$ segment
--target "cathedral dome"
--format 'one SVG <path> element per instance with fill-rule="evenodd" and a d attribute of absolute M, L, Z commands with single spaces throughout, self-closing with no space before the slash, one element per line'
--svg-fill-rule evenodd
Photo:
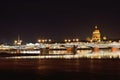
<path fill-rule="evenodd" d="M 100 31 L 97 26 L 95 26 L 95 30 L 93 32 L 92 37 L 92 41 L 100 41 L 101 40 L 100 35 L 101 37 Z"/>

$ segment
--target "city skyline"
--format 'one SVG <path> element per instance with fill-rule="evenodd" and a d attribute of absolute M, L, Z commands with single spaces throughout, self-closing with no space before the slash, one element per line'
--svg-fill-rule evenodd
<path fill-rule="evenodd" d="M 64 43 L 69 42 L 67 43 L 76 42 L 99 42 L 97 43 L 101 42 L 105 42 L 103 41 L 107 42 L 105 41 L 110 42 L 112 41 L 113 42 L 117 41 L 118 43 L 120 40 L 120 39 L 111 39 L 108 37 L 103 35 L 103 33 L 101 36 L 101 32 L 98 27 L 99 26 L 94 26 L 94 28 L 92 32 L 91 31 L 91 36 L 86 37 L 86 39 L 81 39 L 78 37 L 71 38 L 69 37 L 70 38 L 65 38 L 61 40 L 56 40 L 52 38 L 50 38 L 40 37 L 33 41 L 25 41 L 23 40 L 25 39 L 20 37 L 22 36 L 18 35 L 17 36 L 13 41 L 9 42 L 9 40 L 5 42 L 1 42 L 1 44 L 12 44 L 10 45 L 16 44 L 20 44 L 35 43 L 58 43 L 56 42 L 60 43 L 62 43 L 66 42 Z"/>
<path fill-rule="evenodd" d="M 99 2 L 95 1 L 87 2 L 83 1 L 79 2 L 48 2 L 50 1 L 42 2 L 17 2 L 18 1 L 12 2 L 2 2 L 0 6 L 1 13 L 0 18 L 0 27 L 1 25 L 0 34 L 0 42 L 4 42 L 8 41 L 10 42 L 16 39 L 19 34 L 23 40 L 24 41 L 32 42 L 36 42 L 38 38 L 45 38 L 49 39 L 50 38 L 56 40 L 62 40 L 66 38 L 81 38 L 79 39 L 84 40 L 88 37 L 91 37 L 92 32 L 94 28 L 94 26 L 98 26 L 102 34 L 100 35 L 106 36 L 111 39 L 119 39 L 120 37 L 119 38 L 120 30 L 119 32 L 120 27 L 119 20 L 120 22 L 119 8 L 118 3 L 113 1 L 108 1 L 110 2 L 104 1 Z"/>

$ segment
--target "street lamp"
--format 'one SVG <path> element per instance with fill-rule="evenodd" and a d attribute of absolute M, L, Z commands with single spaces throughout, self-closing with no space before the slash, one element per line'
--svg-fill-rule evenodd
<path fill-rule="evenodd" d="M 64 42 L 67 42 L 67 39 L 65 39 Z"/>
<path fill-rule="evenodd" d="M 50 42 L 51 42 L 51 39 L 47 40 Z"/>
<path fill-rule="evenodd" d="M 17 44 L 17 40 L 14 40 L 14 44 L 16 45 Z"/>
<path fill-rule="evenodd" d="M 45 41 L 43 38 L 42 42 L 44 43 Z"/>
<path fill-rule="evenodd" d="M 71 39 L 65 39 L 64 42 L 71 42 Z"/>
<path fill-rule="evenodd" d="M 73 42 L 75 42 L 75 39 L 73 39 Z"/>
<path fill-rule="evenodd" d="M 47 42 L 47 39 L 45 39 L 44 42 Z"/>
<path fill-rule="evenodd" d="M 51 39 L 38 39 L 38 43 L 44 43 L 51 42 Z"/>
<path fill-rule="evenodd" d="M 68 42 L 71 42 L 70 38 L 69 40 L 68 38 Z"/>
<path fill-rule="evenodd" d="M 79 39 L 77 37 L 76 42 L 79 42 Z"/>
<path fill-rule="evenodd" d="M 38 42 L 41 43 L 43 41 L 40 39 L 38 39 Z"/>
<path fill-rule="evenodd" d="M 107 40 L 107 37 L 105 36 L 104 35 L 103 40 Z"/>

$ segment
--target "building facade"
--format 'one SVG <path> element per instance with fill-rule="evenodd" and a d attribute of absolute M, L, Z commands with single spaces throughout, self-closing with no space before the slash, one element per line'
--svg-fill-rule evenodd
<path fill-rule="evenodd" d="M 96 25 L 95 28 L 92 34 L 92 41 L 95 42 L 100 42 L 101 40 L 101 35 L 100 31 Z"/>

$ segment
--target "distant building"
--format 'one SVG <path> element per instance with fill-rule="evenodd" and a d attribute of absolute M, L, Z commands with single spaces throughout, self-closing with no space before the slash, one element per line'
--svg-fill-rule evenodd
<path fill-rule="evenodd" d="M 95 29 L 92 34 L 92 39 L 91 39 L 93 42 L 97 42 L 101 41 L 101 35 L 100 31 L 96 25 L 95 28 Z"/>

